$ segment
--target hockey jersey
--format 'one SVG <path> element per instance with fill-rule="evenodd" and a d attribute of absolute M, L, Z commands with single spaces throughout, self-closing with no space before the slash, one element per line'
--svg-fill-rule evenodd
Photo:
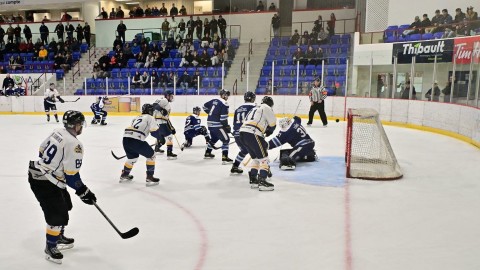
<path fill-rule="evenodd" d="M 251 111 L 247 114 L 243 124 L 240 129 L 240 132 L 246 132 L 254 134 L 261 136 L 266 133 L 267 129 L 274 129 L 276 126 L 276 118 L 272 108 L 265 104 L 261 104 L 261 105 L 250 110 Z"/>
<path fill-rule="evenodd" d="M 295 117 L 292 123 L 288 129 L 284 131 L 282 130 L 278 133 L 276 137 L 272 139 L 268 142 L 269 150 L 280 146 L 288 142 L 292 147 L 296 147 L 315 142 L 311 138 L 307 133 L 305 129 L 301 124 L 301 118 Z"/>
<path fill-rule="evenodd" d="M 171 108 L 170 103 L 166 98 L 162 97 L 154 102 L 153 106 L 155 110 L 153 116 L 158 124 L 167 124 L 169 120 L 169 115 L 171 111 Z"/>
<path fill-rule="evenodd" d="M 97 101 L 98 102 L 93 103 L 90 108 L 92 109 L 92 111 L 98 112 L 102 111 L 105 105 L 104 98 L 105 97 L 99 97 Z"/>
<path fill-rule="evenodd" d="M 227 102 L 225 100 L 216 98 L 218 99 L 213 99 L 210 101 L 204 104 L 203 109 L 208 115 L 207 120 L 207 126 L 210 128 L 217 128 L 225 126 L 229 125 L 228 124 L 228 118 L 229 106 Z"/>
<path fill-rule="evenodd" d="M 184 131 L 184 135 L 187 136 L 191 136 L 193 137 L 200 133 L 201 125 L 201 120 L 198 115 L 192 114 L 186 118 Z"/>
<path fill-rule="evenodd" d="M 156 132 L 154 131 L 158 130 L 158 126 L 154 118 L 150 115 L 146 114 L 142 114 L 142 115 L 135 117 L 132 121 L 130 126 L 126 128 L 124 133 L 124 137 L 131 138 L 133 138 L 141 141 L 145 141 L 146 137 L 148 137 L 151 132 Z"/>
<path fill-rule="evenodd" d="M 51 104 L 55 104 L 56 100 L 56 99 L 59 95 L 59 92 L 55 89 L 50 89 L 50 88 L 46 90 L 44 94 L 44 98 L 46 102 Z"/>
<path fill-rule="evenodd" d="M 84 150 L 82 143 L 78 139 L 65 129 L 57 129 L 42 142 L 39 149 L 39 154 L 40 160 L 33 162 L 36 169 L 40 170 L 44 174 L 33 172 L 33 178 L 39 180 L 48 180 L 57 186 L 64 189 L 66 188 L 67 183 L 74 183 L 78 180 L 80 180 L 79 171 L 82 165 Z M 50 174 L 56 180 L 55 182 L 44 176 L 45 173 Z M 76 190 L 78 187 L 71 186 Z M 69 181 L 69 177 L 74 181 Z"/>
<path fill-rule="evenodd" d="M 256 107 L 256 104 L 252 103 L 245 103 L 236 109 L 234 114 L 233 125 L 233 135 L 238 137 L 240 128 L 241 127 L 244 121 L 246 116 L 250 111 L 251 110 Z"/>

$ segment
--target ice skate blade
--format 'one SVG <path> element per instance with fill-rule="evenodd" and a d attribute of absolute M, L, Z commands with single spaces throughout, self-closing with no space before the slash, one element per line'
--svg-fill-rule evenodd
<path fill-rule="evenodd" d="M 234 164 L 233 163 L 233 161 L 222 161 L 222 165 Z"/>
<path fill-rule="evenodd" d="M 213 159 L 215 157 L 204 157 L 204 159 Z"/>
<path fill-rule="evenodd" d="M 133 181 L 133 179 L 121 179 L 120 178 L 119 183 L 129 183 Z"/>
<path fill-rule="evenodd" d="M 175 160 L 178 158 L 176 157 L 167 157 L 167 160 Z"/>
<path fill-rule="evenodd" d="M 74 246 L 73 242 L 72 244 L 57 244 L 57 249 L 63 251 L 61 250 L 66 250 L 70 249 L 74 247 Z"/>
<path fill-rule="evenodd" d="M 146 185 L 147 187 L 151 187 L 154 186 L 159 185 L 159 182 L 147 182 Z"/>
<path fill-rule="evenodd" d="M 250 188 L 253 189 L 258 189 L 259 187 L 259 185 L 257 184 L 251 184 Z"/>
<path fill-rule="evenodd" d="M 62 264 L 62 259 L 55 259 L 50 256 L 51 255 L 46 254 L 45 257 L 45 259 L 51 262 L 58 264 Z"/>
<path fill-rule="evenodd" d="M 286 171 L 291 170 L 295 170 L 296 167 L 294 166 L 281 166 L 280 169 Z"/>
<path fill-rule="evenodd" d="M 259 186 L 259 191 L 273 191 L 274 189 L 274 187 L 271 187 Z"/>

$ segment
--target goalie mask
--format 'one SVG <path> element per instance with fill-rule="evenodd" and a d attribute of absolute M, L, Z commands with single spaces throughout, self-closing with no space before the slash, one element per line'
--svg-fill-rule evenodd
<path fill-rule="evenodd" d="M 286 117 L 279 120 L 279 125 L 282 131 L 284 131 L 288 130 L 288 129 L 291 125 L 292 124 L 292 120 L 289 118 Z"/>

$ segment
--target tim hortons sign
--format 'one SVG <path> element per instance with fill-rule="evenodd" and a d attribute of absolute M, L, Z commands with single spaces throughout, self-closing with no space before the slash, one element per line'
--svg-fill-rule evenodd
<path fill-rule="evenodd" d="M 455 39 L 454 48 L 454 59 L 457 64 L 469 64 L 473 61 L 474 65 L 480 63 L 480 36 L 474 36 L 476 37 L 459 38 Z"/>

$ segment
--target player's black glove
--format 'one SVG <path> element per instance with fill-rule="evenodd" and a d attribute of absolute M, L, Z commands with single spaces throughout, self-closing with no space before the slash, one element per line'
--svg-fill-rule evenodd
<path fill-rule="evenodd" d="M 227 134 L 230 133 L 231 133 L 231 126 L 230 125 L 227 125 L 223 126 L 223 128 Z"/>
<path fill-rule="evenodd" d="M 176 132 L 175 128 L 171 127 L 171 132 L 174 136 L 176 133 Z"/>
<path fill-rule="evenodd" d="M 76 193 L 84 203 L 91 205 L 97 200 L 95 194 L 88 189 L 86 185 L 84 185 L 77 190 Z"/>
<path fill-rule="evenodd" d="M 167 116 L 168 115 L 168 111 L 164 108 L 160 107 L 159 110 L 159 111 L 163 116 Z"/>
<path fill-rule="evenodd" d="M 265 131 L 265 136 L 268 137 L 273 134 L 273 133 L 275 129 L 275 125 L 274 127 L 268 126 L 267 127 Z"/>
<path fill-rule="evenodd" d="M 296 116 L 294 116 L 293 119 L 294 121 L 301 122 L 301 121 L 300 117 Z"/>
<path fill-rule="evenodd" d="M 60 97 L 61 96 L 57 97 L 60 102 L 62 103 L 66 102 Z"/>

